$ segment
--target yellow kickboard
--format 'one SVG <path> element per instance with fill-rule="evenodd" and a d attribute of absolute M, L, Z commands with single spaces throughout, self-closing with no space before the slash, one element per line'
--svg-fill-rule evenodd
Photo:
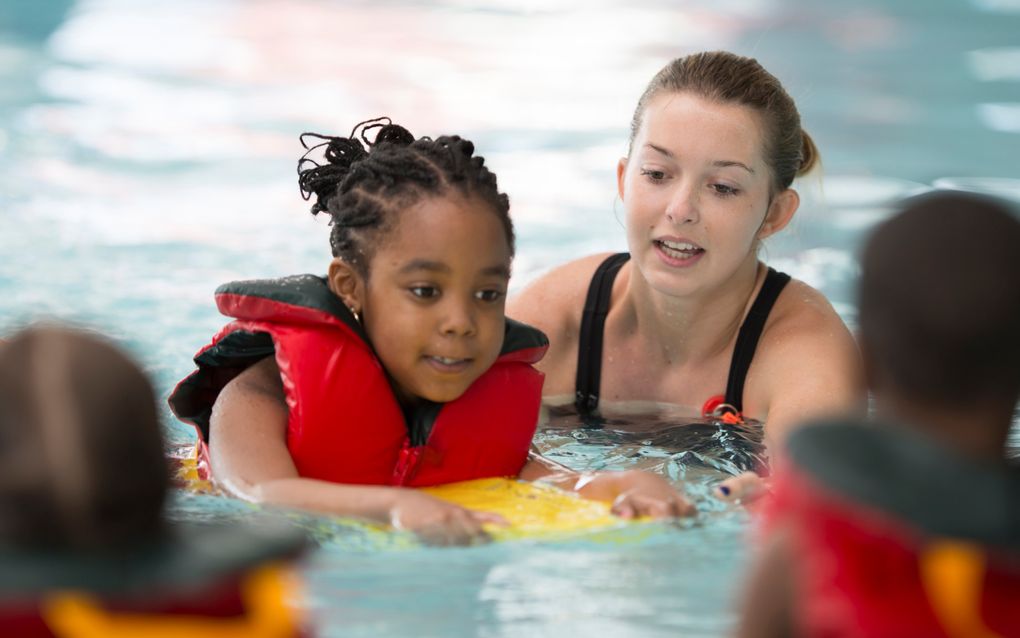
<path fill-rule="evenodd" d="M 496 539 L 502 539 L 567 534 L 602 528 L 619 526 L 624 521 L 610 514 L 609 503 L 587 500 L 553 486 L 504 478 L 487 478 L 421 489 L 426 493 L 470 509 L 495 513 L 501 515 L 510 523 L 510 527 L 486 526 L 487 531 Z"/>
<path fill-rule="evenodd" d="M 509 522 L 510 526 L 486 525 L 486 531 L 496 540 L 509 540 L 533 537 L 551 537 L 568 536 L 621 526 L 626 521 L 612 515 L 608 503 L 588 500 L 550 485 L 505 478 L 487 478 L 424 488 L 421 491 L 469 509 L 499 514 Z M 171 457 L 177 484 L 187 490 L 202 493 L 219 493 L 213 482 L 200 478 L 194 455 L 176 454 Z"/>

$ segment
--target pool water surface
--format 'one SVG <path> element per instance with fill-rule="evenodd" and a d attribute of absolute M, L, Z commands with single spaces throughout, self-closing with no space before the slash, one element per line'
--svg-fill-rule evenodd
<path fill-rule="evenodd" d="M 419 134 L 458 133 L 473 140 L 510 196 L 519 241 L 512 291 L 564 260 L 594 252 L 625 249 L 621 207 L 615 193 L 615 162 L 625 153 L 630 113 L 646 81 L 670 58 L 700 49 L 726 49 L 756 57 L 785 83 L 821 151 L 824 171 L 797 184 L 804 201 L 791 228 L 765 246 L 764 260 L 822 290 L 853 328 L 857 248 L 866 231 L 888 215 L 896 198 L 936 188 L 960 188 L 1020 199 L 1020 4 L 1017 0 L 905 1 L 722 0 L 710 7 L 692 0 L 357 2 L 314 0 L 184 0 L 140 3 L 129 0 L 6 0 L 0 14 L 0 335 L 40 317 L 63 318 L 102 330 L 130 348 L 152 374 L 162 399 L 192 367 L 190 357 L 224 323 L 213 307 L 212 290 L 223 281 L 324 271 L 329 259 L 328 229 L 299 197 L 295 172 L 300 132 L 346 133 L 358 121 L 385 114 Z M 459 549 L 425 548 L 402 534 L 381 534 L 347 521 L 291 516 L 320 542 L 303 567 L 308 606 L 323 636 L 721 636 L 733 627 L 750 519 L 745 510 L 712 499 L 710 488 L 723 477 L 764 463 L 760 428 L 737 429 L 693 421 L 687 406 L 637 412 L 624 410 L 598 423 L 584 423 L 568 410 L 553 410 L 537 441 L 549 456 L 578 469 L 646 468 L 683 483 L 699 514 L 686 524 L 651 523 L 555 540 L 525 540 Z M 170 513 L 180 519 L 249 518 L 259 512 L 227 498 L 179 492 Z M 172 445 L 187 445 L 194 435 L 164 411 Z"/>

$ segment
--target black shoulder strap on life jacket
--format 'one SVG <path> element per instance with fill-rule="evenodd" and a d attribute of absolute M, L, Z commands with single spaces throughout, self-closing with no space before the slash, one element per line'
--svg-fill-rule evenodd
<path fill-rule="evenodd" d="M 296 310 L 302 308 L 323 312 L 340 320 L 363 340 L 368 341 L 360 324 L 339 297 L 329 289 L 326 280 L 322 277 L 310 274 L 303 274 L 274 279 L 235 281 L 220 285 L 215 292 L 218 306 L 223 313 L 234 318 L 252 320 L 272 319 L 276 317 L 276 306 L 254 303 L 253 300 L 264 299 L 292 307 Z M 294 319 L 300 318 L 296 313 Z"/>
<path fill-rule="evenodd" d="M 547 348 L 549 344 L 547 336 L 540 330 L 530 325 L 507 318 L 504 339 L 500 355 L 504 355 L 513 352 L 538 348 Z"/>

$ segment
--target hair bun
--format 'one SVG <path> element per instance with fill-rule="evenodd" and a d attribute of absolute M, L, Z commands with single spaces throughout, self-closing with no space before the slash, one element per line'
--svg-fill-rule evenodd
<path fill-rule="evenodd" d="M 299 139 L 306 152 L 298 161 L 297 170 L 299 177 L 299 186 L 303 199 L 308 200 L 315 194 L 316 200 L 311 209 L 312 214 L 327 210 L 328 199 L 336 192 L 339 185 L 350 172 L 353 164 L 368 156 L 368 151 L 357 138 L 336 137 L 306 132 L 301 135 Z M 308 156 L 322 146 L 325 163 L 321 163 Z M 306 138 L 324 140 L 317 144 L 310 145 Z"/>
<path fill-rule="evenodd" d="M 356 163 L 368 157 L 372 149 L 381 144 L 408 146 L 415 141 L 414 136 L 404 127 L 394 124 L 389 117 L 378 117 L 358 123 L 352 130 L 349 137 L 338 137 L 305 132 L 299 138 L 306 152 L 298 161 L 299 186 L 303 199 L 308 200 L 315 194 L 316 200 L 311 209 L 313 215 L 327 210 L 329 201 L 336 193 Z M 323 146 L 324 164 L 308 156 Z M 322 141 L 311 146 L 306 138 Z M 369 131 L 376 131 L 373 139 L 369 139 Z"/>
<path fill-rule="evenodd" d="M 402 146 L 407 146 L 415 141 L 414 136 L 404 127 L 392 123 L 381 126 L 371 146 L 373 146 L 384 143 L 394 144 Z"/>
<path fill-rule="evenodd" d="M 324 157 L 329 163 L 348 170 L 353 163 L 362 159 L 368 155 L 367 151 L 361 143 L 361 142 L 355 139 L 339 137 L 329 138 L 324 153 Z"/>

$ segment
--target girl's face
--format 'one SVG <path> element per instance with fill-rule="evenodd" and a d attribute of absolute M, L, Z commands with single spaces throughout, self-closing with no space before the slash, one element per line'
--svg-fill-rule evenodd
<path fill-rule="evenodd" d="M 427 198 L 401 212 L 394 228 L 382 235 L 369 264 L 367 279 L 349 270 L 346 275 L 331 267 L 330 278 L 336 290 L 348 305 L 361 313 L 363 326 L 401 401 L 412 402 L 418 398 L 444 403 L 458 398 L 494 363 L 502 347 L 505 327 L 504 311 L 511 257 L 503 226 L 489 206 L 473 198 L 451 195 Z"/>
<path fill-rule="evenodd" d="M 795 192 L 789 189 L 769 199 L 771 175 L 763 156 L 763 131 L 758 114 L 746 107 L 712 101 L 686 93 L 664 93 L 648 102 L 629 157 L 621 160 L 618 169 L 618 190 L 626 209 L 628 244 L 636 265 L 652 288 L 672 296 L 685 296 L 719 288 L 742 269 L 757 262 L 756 243 L 786 225 L 799 203 Z"/>

